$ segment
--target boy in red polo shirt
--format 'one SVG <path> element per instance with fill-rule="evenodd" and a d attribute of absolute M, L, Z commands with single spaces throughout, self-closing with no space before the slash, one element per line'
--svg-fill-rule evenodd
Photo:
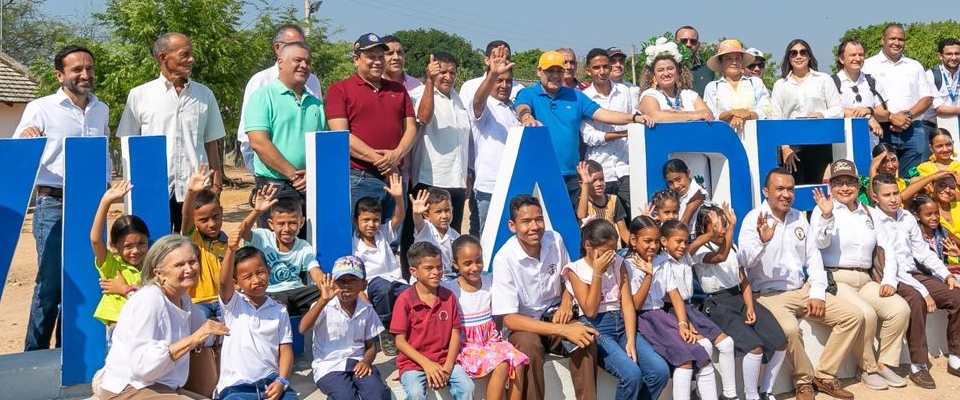
<path fill-rule="evenodd" d="M 396 344 L 400 354 L 396 360 L 401 382 L 409 400 L 427 399 L 428 388 L 436 390 L 449 386 L 450 393 L 456 399 L 473 400 L 474 383 L 461 367 L 456 364 L 456 357 L 460 349 L 460 332 L 462 321 L 457 300 L 451 291 L 439 285 L 444 271 L 439 248 L 431 243 L 421 242 L 412 245 L 408 253 L 411 274 L 417 282 L 397 298 L 389 331 L 396 336 Z"/>

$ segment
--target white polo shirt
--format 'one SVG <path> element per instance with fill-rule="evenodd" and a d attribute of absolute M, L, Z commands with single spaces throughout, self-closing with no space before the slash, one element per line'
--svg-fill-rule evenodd
<path fill-rule="evenodd" d="M 898 281 L 908 285 L 917 290 L 924 297 L 930 294 L 926 287 L 913 277 L 912 273 L 919 271 L 917 267 L 918 261 L 932 271 L 934 276 L 943 281 L 951 275 L 940 257 L 931 249 L 923 238 L 920 228 L 915 218 L 910 213 L 903 210 L 897 210 L 896 219 L 879 210 L 875 210 L 878 217 L 879 229 L 891 238 L 893 250 L 894 261 L 893 269 L 885 266 L 884 273 L 884 283 L 887 284 L 887 277 L 894 272 Z"/>
<path fill-rule="evenodd" d="M 442 261 L 444 269 L 444 273 L 450 273 L 452 270 L 452 262 L 453 258 L 452 247 L 452 243 L 461 235 L 452 227 L 448 227 L 447 232 L 442 236 L 435 226 L 427 220 L 424 220 L 424 226 L 420 231 L 414 233 L 414 243 L 421 242 L 428 242 L 440 248 Z"/>
<path fill-rule="evenodd" d="M 626 130 L 626 125 L 612 125 L 599 122 L 592 119 L 582 119 L 580 128 L 583 142 L 587 145 L 585 158 L 599 162 L 603 168 L 604 180 L 608 182 L 617 181 L 620 177 L 629 176 L 629 159 L 627 139 L 623 138 L 607 141 L 605 137 L 606 133 Z M 608 96 L 601 95 L 593 85 L 583 90 L 583 94 L 604 109 L 630 114 L 636 113 L 638 99 L 631 96 L 630 88 L 621 83 L 611 83 L 611 90 Z"/>
<path fill-rule="evenodd" d="M 397 227 L 391 227 L 391 220 L 382 224 L 379 231 L 374 234 L 375 247 L 368 246 L 357 234 L 353 234 L 353 255 L 361 259 L 364 263 L 366 274 L 366 279 L 368 283 L 374 278 L 379 277 L 388 281 L 397 281 L 402 282 L 400 267 L 392 250 L 390 245 L 397 237 Z"/>
<path fill-rule="evenodd" d="M 663 263 L 657 264 L 655 262 L 652 268 L 653 275 L 648 294 L 644 303 L 641 308 L 643 310 L 651 310 L 662 309 L 664 305 L 664 300 L 671 288 L 677 286 L 673 281 L 674 277 L 669 270 L 665 269 Z M 647 274 L 633 267 L 631 274 L 631 293 L 635 296 L 644 280 L 648 278 Z M 656 262 L 656 258 L 652 261 Z"/>
<path fill-rule="evenodd" d="M 669 283 L 666 287 L 666 293 L 674 289 L 678 290 L 683 300 L 687 300 L 691 298 L 693 294 L 693 265 L 697 263 L 694 259 L 685 252 L 679 260 L 675 259 L 664 251 L 661 251 L 653 260 L 654 265 L 660 265 L 663 272 L 671 276 Z"/>
<path fill-rule="evenodd" d="M 901 56 L 896 62 L 892 62 L 881 52 L 865 60 L 862 72 L 870 74 L 880 83 L 884 86 L 887 103 L 887 108 L 892 114 L 911 109 L 922 97 L 934 97 L 934 92 L 926 77 L 925 71 L 920 63 L 905 56 Z"/>
<path fill-rule="evenodd" d="M 204 145 L 225 137 L 225 130 L 218 103 L 212 91 L 198 82 L 190 80 L 178 96 L 172 83 L 161 75 L 159 78 L 131 89 L 116 131 L 117 137 L 142 135 L 147 136 L 167 136 L 166 145 L 168 180 L 168 190 L 179 202 L 184 200 L 187 190 L 187 182 L 193 171 L 200 164 L 209 162 Z"/>
<path fill-rule="evenodd" d="M 547 229 L 543 234 L 539 259 L 528 256 L 521 246 L 516 236 L 511 237 L 500 249 L 494 257 L 492 268 L 493 279 L 491 292 L 494 293 L 492 307 L 494 315 L 520 314 L 539 320 L 546 309 L 559 302 L 562 292 L 562 281 L 561 268 L 571 262 L 560 234 Z"/>
<path fill-rule="evenodd" d="M 936 87 L 932 69 L 926 71 L 926 77 L 930 87 L 934 95 L 932 104 L 923 117 L 932 122 L 936 123 L 936 109 L 941 106 L 956 107 L 960 106 L 960 70 L 956 73 L 952 74 L 941 64 L 933 68 L 939 70 L 942 77 L 940 90 Z"/>
<path fill-rule="evenodd" d="M 220 303 L 223 313 L 224 323 L 230 331 L 230 335 L 224 336 L 221 352 L 221 366 L 217 390 L 219 392 L 230 386 L 252 383 L 265 378 L 272 373 L 279 373 L 279 346 L 292 343 L 291 323 L 286 308 L 267 296 L 263 304 L 257 309 L 243 293 L 236 292 L 225 305 L 220 298 Z"/>
<path fill-rule="evenodd" d="M 378 316 L 372 307 L 364 301 L 358 299 L 352 316 L 348 316 L 340 305 L 339 298 L 335 296 L 324 308 L 320 313 L 313 328 L 313 356 L 312 369 L 315 382 L 330 372 L 345 371 L 347 360 L 362 360 L 365 349 L 365 341 L 375 338 L 384 330 Z"/>
<path fill-rule="evenodd" d="M 521 124 L 513 111 L 511 102 L 502 102 L 491 96 L 488 96 L 485 107 L 480 117 L 475 120 L 472 126 L 473 152 L 474 169 L 475 175 L 474 190 L 489 194 L 493 192 L 501 164 L 506 139 L 510 128 L 520 126 Z M 468 103 L 463 103 L 469 107 L 473 107 Z"/>
<path fill-rule="evenodd" d="M 843 108 L 839 94 L 835 84 L 829 75 L 816 71 L 810 71 L 807 77 L 801 82 L 797 81 L 792 72 L 786 77 L 776 81 L 773 88 L 771 98 L 771 110 L 769 117 L 773 119 L 793 119 L 806 117 L 812 113 L 819 112 L 826 118 L 843 118 Z"/>
<path fill-rule="evenodd" d="M 718 252 L 719 250 L 716 245 L 711 242 L 699 248 L 696 252 L 694 269 L 704 293 L 710 294 L 735 287 L 739 286 L 741 282 L 740 273 L 739 275 L 740 267 L 737 257 L 737 251 L 735 247 L 731 248 L 726 259 L 717 264 L 708 264 L 703 261 L 708 254 Z"/>
<path fill-rule="evenodd" d="M 19 139 L 26 128 L 33 126 L 40 130 L 46 138 L 36 182 L 36 185 L 63 188 L 65 139 L 69 137 L 86 137 L 109 136 L 109 107 L 90 93 L 86 107 L 81 111 L 60 87 L 55 93 L 33 100 L 27 104 L 12 137 Z M 107 160 L 107 178 L 112 167 L 106 147 L 103 152 Z"/>
<path fill-rule="evenodd" d="M 743 220 L 747 222 L 740 231 L 738 241 L 740 263 L 744 268 L 754 291 L 791 291 L 801 288 L 805 282 L 804 267 L 807 266 L 808 281 L 810 285 L 809 298 L 824 300 L 827 280 L 820 252 L 815 243 L 815 239 L 808 237 L 812 232 L 806 218 L 797 210 L 791 208 L 782 221 L 775 218 L 766 199 L 759 207 L 749 212 Z M 765 222 L 771 226 L 775 224 L 773 238 L 765 244 L 761 243 L 759 235 L 753 221 L 757 221 L 761 212 L 769 214 Z"/>

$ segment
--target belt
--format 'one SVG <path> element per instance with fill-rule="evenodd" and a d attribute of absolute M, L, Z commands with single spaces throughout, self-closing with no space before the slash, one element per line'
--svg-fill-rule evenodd
<path fill-rule="evenodd" d="M 833 272 L 840 271 L 854 271 L 866 273 L 870 274 L 869 273 L 871 269 L 870 267 L 825 267 L 825 270 Z"/>
<path fill-rule="evenodd" d="M 926 120 L 923 120 L 922 123 L 927 126 L 931 128 L 936 129 L 937 127 L 938 126 L 934 123 Z"/>
<path fill-rule="evenodd" d="M 743 294 L 738 285 L 732 287 L 724 289 L 719 290 L 715 292 L 707 294 L 708 298 L 724 296 L 723 297 L 733 296 L 737 296 Z"/>
<path fill-rule="evenodd" d="M 383 175 L 378 173 L 373 173 L 353 168 L 350 168 L 350 175 L 361 178 L 372 178 L 380 180 L 385 182 L 385 179 Z"/>
<path fill-rule="evenodd" d="M 278 179 L 259 176 L 255 176 L 255 182 L 261 186 L 270 185 L 281 186 L 279 187 L 287 186 L 291 186 L 291 181 L 283 179 Z"/>
<path fill-rule="evenodd" d="M 47 186 L 37 185 L 36 188 L 38 196 L 47 196 L 62 199 L 63 197 L 63 190 L 62 188 Z"/>

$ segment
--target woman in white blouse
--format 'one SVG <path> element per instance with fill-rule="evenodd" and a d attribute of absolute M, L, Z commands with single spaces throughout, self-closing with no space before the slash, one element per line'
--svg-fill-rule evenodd
<path fill-rule="evenodd" d="M 717 54 L 708 59 L 707 66 L 714 71 L 722 74 L 721 78 L 710 83 L 705 87 L 704 100 L 716 119 L 727 123 L 741 135 L 744 123 L 748 120 L 765 119 L 770 111 L 770 93 L 760 78 L 744 75 L 744 66 L 751 64 L 755 61 L 755 57 L 742 49 L 742 45 L 738 40 L 729 39 L 721 42 L 718 46 Z"/>
<path fill-rule="evenodd" d="M 829 75 L 817 71 L 817 61 L 808 43 L 801 39 L 794 39 L 788 45 L 781 63 L 782 78 L 774 84 L 771 99 L 771 111 L 769 117 L 773 119 L 823 118 L 842 118 L 844 114 L 838 90 Z M 832 145 L 809 145 L 800 147 L 794 146 L 781 146 L 781 161 L 786 169 L 793 172 L 798 184 L 811 183 L 822 184 L 825 170 L 832 160 Z M 802 157 L 797 153 L 803 151 Z"/>
<path fill-rule="evenodd" d="M 714 121 L 714 115 L 692 87 L 692 76 L 689 70 L 681 66 L 682 58 L 674 42 L 657 43 L 644 50 L 647 54 L 646 65 L 641 75 L 641 90 L 639 108 L 640 112 L 654 118 L 657 122 Z M 708 158 L 704 154 L 680 153 L 670 156 L 683 160 L 694 176 L 710 177 Z"/>
<path fill-rule="evenodd" d="M 143 285 L 129 300 L 121 311 L 112 338 L 112 346 L 106 360 L 100 383 L 101 390 L 99 396 L 100 400 L 141 399 L 203 399 L 213 394 L 201 395 L 184 390 L 189 370 L 189 352 L 205 343 L 209 337 L 228 334 L 227 327 L 214 320 L 204 320 L 203 313 L 193 305 L 186 291 L 196 284 L 199 267 L 199 249 L 188 238 L 178 235 L 169 235 L 158 240 L 149 250 L 144 260 L 141 272 Z"/>

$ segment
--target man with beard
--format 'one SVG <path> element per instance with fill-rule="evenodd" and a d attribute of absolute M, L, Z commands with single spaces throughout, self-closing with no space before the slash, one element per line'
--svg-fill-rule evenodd
<path fill-rule="evenodd" d="M 62 86 L 56 93 L 34 100 L 27 105 L 13 136 L 15 138 L 47 137 L 36 184 L 35 209 L 33 217 L 33 232 L 36 242 L 39 265 L 28 324 L 24 351 L 48 349 L 56 325 L 56 347 L 61 345 L 60 328 L 57 322 L 61 300 L 62 261 L 61 256 L 62 232 L 64 161 L 64 145 L 66 137 L 108 136 L 109 109 L 91 93 L 95 82 L 94 57 L 88 49 L 76 46 L 66 46 L 54 56 L 55 76 Z"/>
<path fill-rule="evenodd" d="M 162 74 L 156 79 L 131 89 L 117 129 L 117 136 L 156 135 L 166 136 L 167 169 L 171 224 L 175 233 L 181 230 L 183 201 L 187 192 L 187 183 L 193 171 L 201 164 L 209 164 L 212 175 L 213 191 L 218 194 L 222 186 L 222 170 L 218 141 L 226 135 L 217 99 L 208 87 L 190 79 L 194 62 L 193 47 L 188 37 L 179 33 L 164 33 L 157 38 L 152 52 L 158 63 Z"/>
<path fill-rule="evenodd" d="M 692 66 L 690 70 L 693 78 L 693 89 L 703 98 L 705 90 L 708 83 L 714 80 L 714 74 L 698 56 L 698 52 L 701 46 L 698 31 L 691 26 L 683 26 L 677 29 L 674 36 L 677 42 L 685 46 L 691 52 L 692 62 Z"/>
<path fill-rule="evenodd" d="M 936 116 L 947 117 L 960 115 L 960 42 L 955 38 L 948 38 L 940 41 L 938 45 L 938 57 L 942 63 L 927 71 L 927 79 L 934 92 L 932 107 L 927 111 L 925 118 L 928 122 L 936 123 Z"/>

